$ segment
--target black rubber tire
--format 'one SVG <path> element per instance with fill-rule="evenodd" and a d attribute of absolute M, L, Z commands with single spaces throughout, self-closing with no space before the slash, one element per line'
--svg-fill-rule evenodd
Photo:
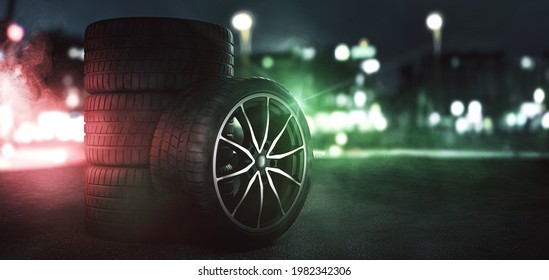
<path fill-rule="evenodd" d="M 230 77 L 234 76 L 234 47 L 232 34 L 227 28 L 214 24 L 191 20 L 167 18 L 119 18 L 95 22 L 88 26 L 85 33 L 85 77 L 84 81 L 87 91 L 91 93 L 126 92 L 183 91 L 189 86 L 198 82 Z"/>
<path fill-rule="evenodd" d="M 100 238 L 123 240 L 131 241 L 144 238 L 149 235 L 154 208 L 151 193 L 151 185 L 150 172 L 148 168 L 119 168 L 95 166 L 87 167 L 84 178 L 85 228 L 93 235 Z"/>
<path fill-rule="evenodd" d="M 120 167 L 148 167 L 150 150 L 156 125 L 166 107 L 176 99 L 176 95 L 172 94 L 126 93 L 118 94 L 98 94 L 88 96 L 84 106 L 85 129 L 84 150 L 87 161 L 93 165 Z"/>
<path fill-rule="evenodd" d="M 121 50 L 117 49 L 112 49 L 90 50 L 85 53 L 85 60 L 92 62 L 100 62 L 118 60 L 148 60 L 152 59 L 157 60 L 165 60 L 188 61 L 202 62 L 234 66 L 234 58 L 233 54 L 216 51 L 212 51 L 201 49 L 182 49 L 175 53 L 172 48 L 167 48 L 163 46 L 154 46 L 156 47 L 142 48 L 126 48 Z M 93 67 L 90 67 L 93 71 Z"/>
<path fill-rule="evenodd" d="M 216 40 L 233 44 L 233 36 L 230 30 L 220 25 L 196 20 L 173 18 L 151 17 L 131 17 L 129 18 L 116 18 L 103 20 L 92 23 L 85 29 L 85 38 L 89 40 L 106 37 L 134 36 L 179 37 L 189 37 Z"/>
<path fill-rule="evenodd" d="M 216 240 L 229 243 L 242 241 L 249 244 L 271 242 L 280 236 L 293 224 L 305 202 L 309 187 L 309 173 L 312 162 L 312 150 L 310 134 L 303 114 L 297 103 L 286 89 L 277 83 L 264 78 L 234 78 L 212 84 L 202 89 L 198 89 L 188 97 L 181 98 L 174 106 L 170 106 L 163 114 L 156 129 L 151 150 L 151 175 L 154 191 L 177 199 L 180 206 L 185 207 L 189 206 L 197 217 L 198 226 L 203 229 Z M 231 220 L 216 193 L 213 157 L 217 134 L 233 106 L 245 98 L 257 93 L 267 93 L 286 103 L 289 109 L 296 114 L 295 121 L 301 123 L 304 146 L 306 172 L 303 176 L 302 189 L 296 197 L 295 202 L 286 215 L 273 227 L 257 231 L 244 229 Z"/>

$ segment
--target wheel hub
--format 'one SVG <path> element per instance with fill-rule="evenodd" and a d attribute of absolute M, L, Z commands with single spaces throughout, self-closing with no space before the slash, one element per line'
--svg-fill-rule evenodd
<path fill-rule="evenodd" d="M 259 170 L 260 168 L 260 170 L 265 168 L 267 160 L 266 161 L 266 156 L 264 155 L 259 155 L 256 160 L 256 165 Z"/>

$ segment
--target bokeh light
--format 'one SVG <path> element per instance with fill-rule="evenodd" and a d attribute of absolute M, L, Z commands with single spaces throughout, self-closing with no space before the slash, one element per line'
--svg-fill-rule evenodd
<path fill-rule="evenodd" d="M 534 92 L 533 98 L 536 103 L 541 104 L 545 99 L 545 91 L 541 88 L 537 88 Z"/>
<path fill-rule="evenodd" d="M 526 56 L 522 56 L 520 62 L 520 67 L 524 70 L 533 70 L 535 66 L 535 63 L 533 58 L 525 55 Z"/>
<path fill-rule="evenodd" d="M 253 21 L 254 23 L 253 17 L 251 13 L 246 11 L 241 11 L 236 13 L 233 17 L 231 22 L 233 27 L 237 30 L 241 31 L 250 30 L 253 26 Z"/>
<path fill-rule="evenodd" d="M 372 74 L 378 72 L 380 68 L 380 62 L 376 59 L 370 59 L 363 61 L 361 65 L 362 70 L 367 74 Z"/>
<path fill-rule="evenodd" d="M 547 112 L 543 115 L 542 120 L 541 124 L 544 129 L 549 129 L 549 112 Z"/>
<path fill-rule="evenodd" d="M 337 45 L 334 51 L 334 55 L 336 60 L 339 61 L 347 61 L 350 57 L 350 51 L 349 47 L 345 44 L 341 43 L 342 44 Z"/>
<path fill-rule="evenodd" d="M 438 12 L 433 12 L 429 14 L 426 19 L 426 26 L 431 30 L 438 30 L 442 28 L 443 24 L 443 19 L 442 15 Z"/>
<path fill-rule="evenodd" d="M 354 102 L 356 106 L 360 108 L 364 107 L 367 101 L 367 96 L 365 92 L 361 90 L 357 90 L 354 95 Z"/>
<path fill-rule="evenodd" d="M 20 42 L 23 38 L 25 33 L 23 27 L 16 23 L 12 22 L 12 24 L 11 22 L 7 28 L 6 33 L 6 34 L 9 40 L 13 42 Z"/>
<path fill-rule="evenodd" d="M 459 117 L 460 116 L 464 113 L 464 109 L 465 109 L 463 102 L 459 101 L 455 101 L 453 102 L 452 103 L 450 109 L 453 116 Z"/>
<path fill-rule="evenodd" d="M 336 134 L 335 139 L 336 144 L 342 146 L 346 145 L 348 141 L 348 137 L 346 133 L 344 132 L 340 132 Z"/>
<path fill-rule="evenodd" d="M 441 117 L 439 113 L 437 112 L 433 112 L 429 115 L 428 122 L 429 120 L 429 125 L 433 127 L 438 125 L 440 123 L 441 119 Z"/>

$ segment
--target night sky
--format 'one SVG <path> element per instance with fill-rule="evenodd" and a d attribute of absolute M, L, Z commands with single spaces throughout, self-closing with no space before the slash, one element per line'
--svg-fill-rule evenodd
<path fill-rule="evenodd" d="M 22 24 L 30 33 L 43 29 L 62 28 L 69 33 L 82 37 L 86 25 L 97 20 L 115 17 L 140 16 L 160 16 L 198 19 L 230 26 L 230 19 L 234 12 L 243 9 L 251 11 L 256 16 L 256 27 L 253 34 L 253 50 L 257 52 L 289 50 L 296 45 L 308 45 L 330 48 L 341 42 L 353 45 L 362 37 L 368 38 L 373 45 L 377 46 L 379 56 L 383 59 L 394 59 L 431 51 L 432 46 L 431 35 L 425 26 L 425 17 L 431 10 L 438 10 L 445 15 L 442 51 L 502 51 L 515 56 L 526 54 L 536 56 L 549 49 L 549 1 L 472 0 L 434 1 L 425 0 L 415 1 L 394 0 L 372 1 L 355 1 L 283 0 L 269 1 L 247 0 L 240 1 L 222 0 L 183 1 L 165 0 L 146 1 L 132 0 L 18 0 L 15 20 Z M 5 5 L 3 0 L 0 12 L 4 13 Z"/>

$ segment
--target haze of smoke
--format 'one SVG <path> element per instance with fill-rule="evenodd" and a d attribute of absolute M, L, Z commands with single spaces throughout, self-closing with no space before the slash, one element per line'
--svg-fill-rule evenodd
<path fill-rule="evenodd" d="M 3 113 L 0 117 L 0 137 L 5 137 L 22 122 L 35 121 L 37 114 L 45 110 L 53 110 L 61 107 L 61 103 L 59 97 L 54 94 L 52 90 L 45 85 L 43 79 L 51 69 L 52 63 L 50 54 L 51 50 L 49 42 L 46 39 L 40 38 L 32 41 L 22 48 L 18 50 L 14 48 L 7 48 L 3 58 L 0 62 L 0 107 Z"/>

